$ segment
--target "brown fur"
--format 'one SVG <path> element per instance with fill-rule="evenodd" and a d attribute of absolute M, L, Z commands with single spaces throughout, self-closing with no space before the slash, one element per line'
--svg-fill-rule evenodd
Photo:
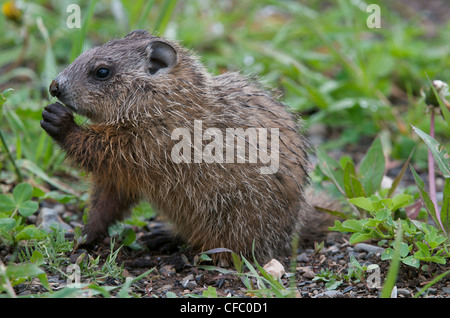
<path fill-rule="evenodd" d="M 303 222 L 312 211 L 304 196 L 307 185 L 307 145 L 290 113 L 257 83 L 235 72 L 212 77 L 194 56 L 178 44 L 138 31 L 122 39 L 116 39 L 82 54 L 56 78 L 50 89 L 66 106 L 91 119 L 92 124 L 79 127 L 74 123 L 71 112 L 58 103 L 47 106 L 43 114 L 42 126 L 61 146 L 75 163 L 90 173 L 93 181 L 89 220 L 86 231 L 90 243 L 107 234 L 108 225 L 125 217 L 133 205 L 142 199 L 147 200 L 173 225 L 174 231 L 198 251 L 221 247 L 227 248 L 251 258 L 253 240 L 257 260 L 266 260 L 290 252 L 291 236 L 305 228 Z M 203 120 L 203 130 L 213 127 L 223 130 L 227 128 L 278 128 L 280 133 L 279 150 L 280 155 L 278 172 L 264 175 L 260 173 L 261 163 L 174 163 L 171 159 L 171 149 L 179 141 L 171 139 L 171 132 L 176 128 L 184 127 L 193 132 L 194 120 Z M 149 45 L 155 41 L 162 41 L 173 47 L 177 54 L 176 65 L 149 75 Z M 113 69 L 113 75 L 106 81 L 94 80 L 92 74 L 98 65 L 105 65 Z M 229 261 L 229 255 L 223 254 L 219 259 L 224 262 Z"/>

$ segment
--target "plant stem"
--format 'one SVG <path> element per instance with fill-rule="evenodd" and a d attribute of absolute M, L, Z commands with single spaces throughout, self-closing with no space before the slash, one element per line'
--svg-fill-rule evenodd
<path fill-rule="evenodd" d="M 435 176 L 434 163 L 434 159 L 432 153 L 430 149 L 428 149 L 428 164 L 429 186 L 429 190 L 430 198 L 433 203 L 434 207 L 434 212 L 441 228 L 444 229 L 442 223 L 438 210 L 436 190 Z M 435 139 L 435 113 L 433 108 L 431 108 L 430 127 L 430 136 Z"/>
<path fill-rule="evenodd" d="M 0 139 L 6 152 L 9 159 L 13 165 L 15 172 L 19 182 L 21 182 L 23 181 L 23 177 L 19 169 L 16 164 L 16 163 L 9 150 L 8 146 L 1 130 L 0 131 Z"/>

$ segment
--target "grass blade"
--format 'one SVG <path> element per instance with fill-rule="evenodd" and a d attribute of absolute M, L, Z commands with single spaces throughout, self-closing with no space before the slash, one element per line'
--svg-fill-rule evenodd
<path fill-rule="evenodd" d="M 156 33 L 163 34 L 170 20 L 173 11 L 177 3 L 177 0 L 165 0 L 164 4 L 158 17 L 154 28 L 154 32 Z"/>
<path fill-rule="evenodd" d="M 26 159 L 22 159 L 17 162 L 18 166 L 22 168 L 27 170 L 38 177 L 47 182 L 56 188 L 66 193 L 77 196 L 80 196 L 80 193 L 74 189 L 58 180 L 54 178 L 49 177 L 45 172 L 34 163 Z"/>
<path fill-rule="evenodd" d="M 395 191 L 398 185 L 403 177 L 406 170 L 408 166 L 413 154 L 415 150 L 414 148 L 407 160 L 403 166 L 400 172 L 395 178 L 390 189 L 389 190 L 387 197 L 390 198 L 391 198 Z"/>
<path fill-rule="evenodd" d="M 450 270 L 447 271 L 441 274 L 434 278 L 431 282 L 426 285 L 414 295 L 414 298 L 418 298 L 421 295 L 429 288 L 437 282 L 444 278 L 445 277 L 450 274 Z"/>
<path fill-rule="evenodd" d="M 450 156 L 448 152 L 445 147 L 440 145 L 438 141 L 426 133 L 419 129 L 411 125 L 414 130 L 419 136 L 425 142 L 427 146 L 431 151 L 435 160 L 439 167 L 445 179 L 446 178 L 450 178 Z"/>
<path fill-rule="evenodd" d="M 403 227 L 399 226 L 397 232 L 394 244 L 394 254 L 391 263 L 384 285 L 383 289 L 381 293 L 381 298 L 390 298 L 393 289 L 395 285 L 400 264 L 400 246 L 402 242 L 402 228 Z"/>
<path fill-rule="evenodd" d="M 438 217 L 436 208 L 433 202 L 430 198 L 427 191 L 425 190 L 425 186 L 424 182 L 416 172 L 414 168 L 411 165 L 410 168 L 412 172 L 421 197 L 426 209 L 431 217 L 432 217 L 435 223 L 436 224 L 440 224 L 438 225 L 442 226 Z"/>
<path fill-rule="evenodd" d="M 90 3 L 81 28 L 78 32 L 77 36 L 72 47 L 72 50 L 70 55 L 71 61 L 75 60 L 75 58 L 81 54 L 83 49 L 84 41 L 85 43 L 87 25 L 88 25 L 93 15 L 95 6 L 97 2 L 97 0 L 93 0 L 95 1 L 90 1 Z"/>
<path fill-rule="evenodd" d="M 144 10 L 143 10 L 141 15 L 137 24 L 137 29 L 145 29 L 146 24 L 147 22 L 146 20 L 150 11 L 153 6 L 154 2 L 154 0 L 150 0 L 152 1 L 148 1 Z"/>

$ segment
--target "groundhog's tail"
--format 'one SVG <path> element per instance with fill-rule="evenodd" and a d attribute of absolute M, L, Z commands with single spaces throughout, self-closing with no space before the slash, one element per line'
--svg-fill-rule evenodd
<path fill-rule="evenodd" d="M 310 211 L 308 211 L 304 225 L 299 236 L 299 246 L 306 248 L 314 246 L 314 241 L 319 243 L 326 240 L 327 234 L 329 231 L 329 227 L 334 225 L 334 221 L 339 218 L 316 207 L 318 207 L 332 211 L 339 211 L 341 207 L 337 200 L 331 197 L 327 194 L 323 192 L 317 192 L 312 189 L 308 189 L 306 193 L 306 197 L 309 204 Z"/>

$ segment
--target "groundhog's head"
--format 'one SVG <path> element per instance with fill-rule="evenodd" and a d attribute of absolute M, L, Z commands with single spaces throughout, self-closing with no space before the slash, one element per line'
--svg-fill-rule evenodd
<path fill-rule="evenodd" d="M 161 38 L 154 36 L 143 30 L 135 30 L 122 39 L 115 39 L 99 47 L 93 48 L 83 53 L 70 65 L 56 77 L 49 87 L 50 94 L 56 97 L 69 108 L 75 112 L 85 116 L 98 123 L 113 122 L 125 122 L 129 120 L 137 120 L 143 114 L 150 116 L 164 111 L 164 104 L 171 105 L 171 99 L 177 96 L 180 103 L 180 92 L 188 90 L 182 88 L 202 84 L 204 74 L 201 70 L 201 65 L 184 49 L 178 45 Z"/>

